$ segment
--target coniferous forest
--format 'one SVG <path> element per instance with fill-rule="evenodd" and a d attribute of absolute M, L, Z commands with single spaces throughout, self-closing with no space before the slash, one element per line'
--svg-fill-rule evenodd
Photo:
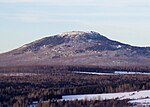
<path fill-rule="evenodd" d="M 0 107 L 25 107 L 30 106 L 34 101 L 38 102 L 37 107 L 71 107 L 69 106 L 76 107 L 120 107 L 123 105 L 126 107 L 130 107 L 130 105 L 126 102 L 129 100 L 116 100 L 118 99 L 107 100 L 101 101 L 100 99 L 91 101 L 85 100 L 77 101 L 79 100 L 71 101 L 63 101 L 59 99 L 61 99 L 63 95 L 88 94 L 112 93 L 117 92 L 125 92 L 139 90 L 146 90 L 150 89 L 150 76 L 148 75 L 137 74 L 131 75 L 96 75 L 88 74 L 76 73 L 73 71 L 79 70 L 84 71 L 91 71 L 96 69 L 94 68 L 89 68 L 85 67 L 79 68 L 80 67 L 52 66 L 21 66 L 17 67 L 6 67 L 0 68 Z M 96 72 L 106 72 L 107 70 L 112 73 L 115 69 L 98 68 Z"/>

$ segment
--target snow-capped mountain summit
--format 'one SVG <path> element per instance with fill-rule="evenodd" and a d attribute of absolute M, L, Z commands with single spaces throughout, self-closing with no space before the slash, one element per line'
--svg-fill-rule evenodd
<path fill-rule="evenodd" d="M 70 32 L 65 32 L 58 34 L 60 36 L 65 37 L 63 36 L 68 37 L 73 37 L 76 36 L 74 37 L 80 36 L 91 35 L 95 36 L 93 35 L 99 35 L 100 37 L 100 34 L 96 32 L 92 31 L 88 32 L 80 31 L 72 31 Z"/>
<path fill-rule="evenodd" d="M 150 48 L 148 47 L 138 47 L 132 46 L 115 41 L 111 40 L 104 36 L 96 32 L 92 31 L 88 32 L 78 31 L 72 31 L 70 32 L 66 32 L 47 37 L 22 46 L 22 47 L 0 55 L 0 66 L 6 66 L 27 65 L 31 64 L 42 65 L 85 65 L 106 66 L 119 66 L 138 65 L 150 65 Z"/>
<path fill-rule="evenodd" d="M 65 32 L 57 35 L 59 36 L 69 38 L 79 38 L 79 39 L 83 38 L 87 38 L 88 39 L 87 37 L 89 37 L 89 39 L 92 38 L 90 39 L 95 38 L 95 40 L 97 36 L 97 39 L 102 38 L 100 37 L 107 38 L 103 36 L 96 32 L 92 31 L 88 32 L 78 31 L 72 31 L 70 32 Z"/>
<path fill-rule="evenodd" d="M 65 36 L 71 36 L 69 37 L 73 36 L 77 36 L 87 34 L 87 32 L 79 31 L 73 31 L 69 32 L 64 32 L 57 35 L 64 37 Z"/>

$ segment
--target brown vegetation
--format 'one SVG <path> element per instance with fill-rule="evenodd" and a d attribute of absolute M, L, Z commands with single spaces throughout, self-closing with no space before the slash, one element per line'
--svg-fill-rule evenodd
<path fill-rule="evenodd" d="M 57 102 L 53 99 L 61 99 L 62 94 L 63 95 L 78 94 L 93 94 L 102 93 L 121 92 L 128 91 L 141 90 L 150 89 L 150 76 L 148 75 L 97 75 L 83 74 L 79 74 L 71 72 L 66 69 L 66 67 L 61 67 L 41 66 L 25 67 L 21 66 L 23 67 L 19 67 L 1 68 L 0 71 L 0 107 L 12 107 L 10 106 L 17 107 L 23 107 L 29 105 L 34 101 L 39 101 L 41 105 L 43 101 L 48 101 L 50 102 L 55 101 L 51 104 L 55 104 Z M 83 104 L 83 107 L 89 107 L 85 105 L 95 105 L 102 104 L 102 105 L 106 102 L 99 101 L 98 100 L 96 104 L 94 101 L 85 101 L 86 103 L 87 104 Z M 65 102 L 65 106 L 63 107 L 69 107 L 70 103 L 76 105 L 73 107 L 75 107 L 79 106 L 77 104 L 81 105 L 81 107 L 84 101 L 79 101 L 73 102 Z M 30 73 L 34 75 L 26 75 L 20 76 L 16 75 L 1 75 L 2 73 L 6 74 L 15 73 L 13 74 L 20 73 Z M 117 101 L 106 101 L 108 104 L 112 104 L 116 102 Z M 98 107 L 96 106 L 88 106 L 91 107 Z M 54 107 L 55 106 L 50 106 L 50 107 Z M 62 103 L 64 102 L 60 102 L 60 104 Z"/>

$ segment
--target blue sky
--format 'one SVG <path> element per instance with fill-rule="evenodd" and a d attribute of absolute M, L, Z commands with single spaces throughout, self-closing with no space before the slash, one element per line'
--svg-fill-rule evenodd
<path fill-rule="evenodd" d="M 150 46 L 150 0 L 0 0 L 0 44 L 1 48 L 0 49 L 0 53 L 8 51 L 14 49 L 32 41 L 42 38 L 46 36 L 68 31 L 79 31 L 77 30 L 86 31 L 96 31 L 108 37 L 108 38 L 116 40 L 133 45 L 140 46 Z"/>

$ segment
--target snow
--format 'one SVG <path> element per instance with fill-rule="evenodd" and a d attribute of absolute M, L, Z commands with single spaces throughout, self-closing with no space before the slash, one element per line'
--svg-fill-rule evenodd
<path fill-rule="evenodd" d="M 82 35 L 86 33 L 87 32 L 77 31 L 73 31 L 69 32 L 64 32 L 59 35 L 62 36 L 67 36 L 65 35 L 69 36 L 73 36 Z"/>
<path fill-rule="evenodd" d="M 115 75 L 112 73 L 104 73 L 92 72 L 80 72 L 76 71 L 75 73 L 87 74 L 98 75 Z"/>
<path fill-rule="evenodd" d="M 121 48 L 123 46 L 119 45 L 118 44 L 117 48 Z"/>
<path fill-rule="evenodd" d="M 127 103 L 130 103 L 136 105 L 134 104 L 139 105 L 150 105 L 150 98 L 146 98 L 148 99 L 144 99 L 132 100 Z"/>
<path fill-rule="evenodd" d="M 69 37 L 73 37 L 81 35 L 88 34 L 95 36 L 98 36 L 96 35 L 100 36 L 100 34 L 96 32 L 92 31 L 88 32 L 78 31 L 73 31 L 69 32 L 64 32 L 59 34 L 59 36 L 62 36 L 63 37 L 67 35 Z"/>
<path fill-rule="evenodd" d="M 30 76 L 37 75 L 39 74 L 31 73 L 0 73 L 0 76 Z"/>
<path fill-rule="evenodd" d="M 75 73 L 89 74 L 96 75 L 117 75 L 130 74 L 140 74 L 138 75 L 142 74 L 146 75 L 150 75 L 150 73 L 146 73 L 138 72 L 134 72 L 120 71 L 116 71 L 113 73 L 108 73 L 110 72 L 106 73 L 94 72 L 82 72 L 76 71 Z"/>
<path fill-rule="evenodd" d="M 22 48 L 24 48 L 28 46 L 29 45 L 23 45 Z"/>
<path fill-rule="evenodd" d="M 33 101 L 32 104 L 29 104 L 28 107 L 36 107 L 36 105 L 40 102 L 38 101 Z"/>
<path fill-rule="evenodd" d="M 113 73 L 118 74 L 141 74 L 150 75 L 150 73 L 137 72 L 133 72 L 123 71 L 116 71 Z"/>
<path fill-rule="evenodd" d="M 82 100 L 86 100 L 84 99 L 89 100 L 97 100 L 95 99 L 99 100 L 112 99 L 117 99 L 121 100 L 126 99 L 137 99 L 146 98 L 150 97 L 150 90 L 146 90 L 142 91 L 137 91 L 129 92 L 115 93 L 98 94 L 92 94 L 78 95 L 72 95 L 62 96 L 62 99 L 65 100 L 77 100 L 75 99 Z"/>
<path fill-rule="evenodd" d="M 88 42 L 92 42 L 94 40 L 90 39 L 89 38 Z"/>
<path fill-rule="evenodd" d="M 20 49 L 28 47 L 28 45 L 24 45 L 19 48 L 17 49 Z"/>

